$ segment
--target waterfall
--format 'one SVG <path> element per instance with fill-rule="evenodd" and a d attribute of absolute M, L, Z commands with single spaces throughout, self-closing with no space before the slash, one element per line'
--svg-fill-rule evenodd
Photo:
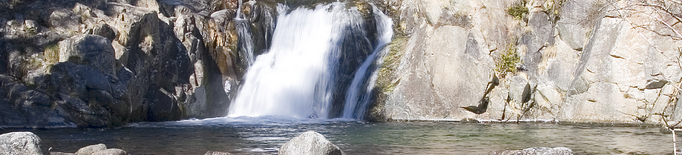
<path fill-rule="evenodd" d="M 364 26 L 365 22 L 360 12 L 355 8 L 348 9 L 346 4 L 341 2 L 333 2 L 325 5 L 318 5 L 312 9 L 304 6 L 290 10 L 283 4 L 279 4 L 277 21 L 270 47 L 266 52 L 256 57 L 244 76 L 244 83 L 238 91 L 238 95 L 232 102 L 229 108 L 228 117 L 246 116 L 250 117 L 271 116 L 284 116 L 296 118 L 328 118 L 333 99 L 336 94 L 346 92 L 335 92 L 337 84 L 349 83 L 352 70 L 358 70 L 354 78 L 352 83 L 361 83 L 367 79 L 366 75 L 379 50 L 371 47 L 382 47 L 392 38 L 391 20 L 376 10 L 374 17 L 377 21 L 378 36 L 376 45 L 372 45 Z M 359 66 L 361 62 L 357 58 L 363 59 L 369 55 L 359 69 L 349 68 L 345 66 Z M 357 95 L 368 95 L 359 90 L 358 86 L 354 87 L 359 91 L 351 91 Z M 361 104 L 367 104 L 368 100 L 363 100 Z M 360 107 L 365 105 L 355 106 Z"/>
<path fill-rule="evenodd" d="M 252 117 L 272 115 L 287 116 L 298 118 L 326 116 L 330 101 L 331 92 L 329 86 L 331 82 L 331 73 L 328 69 L 328 57 L 338 38 L 334 37 L 338 30 L 335 26 L 334 15 L 343 8 L 332 5 L 318 6 L 314 9 L 299 8 L 286 14 L 281 4 L 277 11 L 281 11 L 277 20 L 277 25 L 274 32 L 271 47 L 269 51 L 257 57 L 255 62 L 248 70 L 244 78 L 245 82 L 229 110 L 229 116 L 248 116 Z"/>
<path fill-rule="evenodd" d="M 377 76 L 375 70 L 370 67 L 375 61 L 377 55 L 391 40 L 393 34 L 392 27 L 392 20 L 373 6 L 373 13 L 374 17 L 377 22 L 377 32 L 379 36 L 373 53 L 369 56 L 366 59 L 360 67 L 355 73 L 353 80 L 350 87 L 346 93 L 343 115 L 342 118 L 355 119 L 362 119 L 368 107 L 371 97 L 371 92 L 376 81 Z M 368 81 L 366 75 L 371 72 L 372 76 Z M 362 89 L 363 83 L 367 88 Z"/>
<path fill-rule="evenodd" d="M 249 66 L 253 65 L 254 61 L 253 46 L 252 36 L 250 24 L 248 19 L 245 18 L 241 13 L 241 8 L 243 4 L 242 0 L 239 0 L 238 7 L 235 19 L 236 27 L 237 32 L 239 41 L 238 42 L 238 49 L 240 54 L 243 54 L 243 60 L 241 61 L 245 66 Z"/>

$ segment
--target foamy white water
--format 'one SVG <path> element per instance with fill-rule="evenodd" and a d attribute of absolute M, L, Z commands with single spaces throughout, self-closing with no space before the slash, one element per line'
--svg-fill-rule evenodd
<path fill-rule="evenodd" d="M 371 92 L 375 84 L 377 77 L 376 69 L 371 72 L 372 77 L 370 77 L 366 88 L 362 90 L 363 83 L 367 80 L 366 76 L 371 73 L 369 71 L 371 65 L 375 62 L 376 57 L 385 46 L 390 42 L 393 35 L 392 26 L 392 20 L 373 6 L 373 13 L 374 17 L 377 22 L 377 32 L 379 37 L 372 54 L 368 56 L 359 69 L 355 73 L 354 78 L 349 89 L 347 90 L 343 114 L 342 118 L 353 119 L 362 119 L 366 111 L 371 100 Z"/>
<path fill-rule="evenodd" d="M 357 9 L 346 9 L 344 3 L 337 2 L 325 5 L 319 5 L 312 9 L 301 7 L 287 13 L 286 5 L 278 5 L 279 14 L 272 40 L 272 44 L 268 52 L 257 57 L 254 63 L 248 70 L 244 78 L 245 82 L 229 109 L 229 117 L 246 116 L 250 117 L 273 116 L 285 116 L 295 118 L 328 118 L 333 93 L 343 93 L 334 91 L 336 74 L 334 68 L 343 52 L 354 52 L 352 51 L 342 51 L 344 37 L 350 33 L 358 33 L 349 29 L 361 28 L 363 17 Z M 380 50 L 392 39 L 392 20 L 374 7 L 374 17 L 377 22 L 378 37 L 374 52 L 370 55 L 356 72 L 350 88 L 347 92 L 345 110 L 343 114 L 343 118 L 357 119 L 362 117 L 369 101 L 370 94 L 376 78 L 371 66 Z M 360 88 L 366 80 L 370 80 L 366 89 Z M 366 37 L 360 41 L 368 41 Z M 374 75 L 368 79 L 366 75 Z M 365 32 L 360 32 L 363 36 Z"/>
<path fill-rule="evenodd" d="M 345 26 L 344 20 L 335 20 L 341 12 L 343 8 L 340 2 L 328 5 L 319 5 L 314 9 L 300 8 L 285 14 L 286 8 L 282 5 L 278 6 L 279 15 L 273 36 L 271 48 L 268 52 L 257 57 L 255 62 L 248 70 L 245 76 L 245 83 L 230 107 L 228 117 L 242 116 L 256 117 L 260 116 L 277 115 L 298 118 L 327 118 L 333 84 L 331 79 L 332 73 L 329 66 L 334 60 L 329 60 L 330 52 L 337 48 L 338 37 L 342 27 Z"/>

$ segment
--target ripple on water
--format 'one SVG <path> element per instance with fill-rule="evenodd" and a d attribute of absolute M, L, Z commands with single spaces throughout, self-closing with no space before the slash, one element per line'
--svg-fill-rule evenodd
<path fill-rule="evenodd" d="M 300 120 L 278 117 L 269 117 L 257 118 L 240 117 L 236 118 L 223 118 L 195 119 L 179 121 L 147 123 L 135 123 L 119 129 L 87 130 L 72 128 L 44 129 L 39 130 L 23 129 L 1 129 L 1 133 L 30 130 L 40 136 L 46 146 L 52 147 L 52 151 L 67 152 L 75 152 L 78 148 L 92 144 L 103 143 L 112 148 L 121 148 L 133 154 L 202 154 L 208 151 L 222 151 L 237 154 L 276 154 L 278 148 L 292 138 L 306 131 L 313 130 L 322 134 L 348 154 L 485 154 L 490 151 L 508 149 L 522 149 L 532 147 L 568 147 L 578 154 L 613 154 L 628 153 L 665 154 L 668 150 L 672 150 L 671 135 L 659 133 L 658 128 L 626 127 L 593 127 L 551 124 L 465 124 L 454 122 L 394 122 L 374 123 L 345 120 Z"/>

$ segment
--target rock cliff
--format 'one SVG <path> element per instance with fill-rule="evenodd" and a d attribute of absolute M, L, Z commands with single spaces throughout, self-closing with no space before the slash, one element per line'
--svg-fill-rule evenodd
<path fill-rule="evenodd" d="M 417 120 L 460 119 L 471 118 L 506 121 L 513 120 L 553 120 L 567 122 L 632 123 L 659 123 L 665 121 L 678 121 L 681 117 L 673 117 L 676 108 L 682 74 L 680 62 L 681 34 L 680 15 L 679 4 L 658 2 L 548 0 L 482 1 L 436 0 L 412 0 L 402 1 L 389 0 L 375 2 L 394 19 L 396 36 L 390 46 L 385 49 L 375 91 L 376 102 L 371 108 L 368 120 Z M 491 101 L 485 114 L 477 115 L 459 107 L 475 106 L 482 97 L 494 75 L 500 78 L 500 85 L 487 94 Z"/>
<path fill-rule="evenodd" d="M 142 0 L 126 1 L 88 0 L 84 1 L 68 0 L 28 0 L 14 1 L 0 1 L 0 83 L 0 126 L 21 127 L 44 127 L 67 126 L 92 127 L 113 127 L 136 121 L 158 121 L 224 116 L 230 99 L 236 94 L 225 87 L 235 89 L 246 67 L 238 63 L 245 53 L 238 53 L 238 40 L 234 18 L 237 13 L 237 1 Z M 262 3 L 253 3 L 243 8 L 255 8 Z M 246 18 L 258 15 L 258 11 L 252 11 Z M 271 10 L 259 12 L 275 13 Z"/>
<path fill-rule="evenodd" d="M 509 121 L 516 120 L 552 120 L 568 122 L 633 123 L 677 122 L 682 119 L 682 106 L 677 106 L 682 75 L 681 51 L 682 30 L 679 3 L 581 0 L 523 0 L 501 1 L 427 0 L 358 0 L 348 4 L 367 12 L 370 2 L 394 20 L 394 39 L 383 51 L 379 63 L 373 102 L 366 119 L 378 121 L 399 120 L 479 119 Z M 236 0 L 221 1 L 163 0 L 0 0 L 0 126 L 33 127 L 75 126 L 84 127 L 112 127 L 139 121 L 158 121 L 224 116 L 230 101 L 236 94 L 241 78 L 254 57 L 268 49 L 276 23 L 278 1 L 247 1 L 240 5 Z M 344 93 L 355 69 L 368 53 L 364 46 L 358 46 L 354 53 L 345 55 L 336 67 L 343 72 L 335 91 Z M 330 117 L 338 117 L 343 106 L 343 93 L 335 93 Z M 478 115 L 460 107 L 477 106 L 485 98 L 488 104 L 486 112 Z M 288 1 L 289 7 L 296 7 L 325 1 Z M 499 78 L 499 86 L 489 87 L 495 77 Z M 348 33 L 349 39 L 359 33 Z"/>

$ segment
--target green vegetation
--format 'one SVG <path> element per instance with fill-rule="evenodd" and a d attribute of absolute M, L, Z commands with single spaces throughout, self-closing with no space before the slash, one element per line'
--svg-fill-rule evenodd
<path fill-rule="evenodd" d="M 53 64 L 58 62 L 59 60 L 59 47 L 58 43 L 55 42 L 46 46 L 44 52 L 43 51 L 43 56 L 45 60 L 45 63 L 49 64 Z"/>
<path fill-rule="evenodd" d="M 548 0 L 550 1 L 546 1 L 543 6 L 545 12 L 550 16 L 550 20 L 554 21 L 555 22 L 559 20 L 559 11 L 561 10 L 561 6 L 567 1 L 565 0 Z"/>
<path fill-rule="evenodd" d="M 389 94 L 395 90 L 395 88 L 400 81 L 396 76 L 395 70 L 397 69 L 400 64 L 408 38 L 406 37 L 395 37 L 385 48 L 389 49 L 388 53 L 382 57 L 383 65 L 379 68 L 378 77 L 375 86 L 373 96 L 377 97 L 376 98 L 376 102 L 369 107 L 368 116 L 366 116 L 366 119 L 372 121 L 387 121 L 387 118 L 385 116 L 384 106 L 386 101 Z"/>
<path fill-rule="evenodd" d="M 525 1 L 522 2 L 524 3 L 519 3 L 515 4 L 509 8 L 507 9 L 507 13 L 512 16 L 516 18 L 514 19 L 518 19 L 520 20 L 527 16 L 528 12 L 529 14 L 529 9 L 525 7 Z"/>
<path fill-rule="evenodd" d="M 520 57 L 517 52 L 513 43 L 510 43 L 507 47 L 507 48 L 506 52 L 501 54 L 499 59 L 496 65 L 495 71 L 501 74 L 498 74 L 503 77 L 506 73 L 516 73 L 517 71 L 517 65 L 522 63 L 522 61 Z"/>
<path fill-rule="evenodd" d="M 379 70 L 377 82 L 376 85 L 383 90 L 381 92 L 393 92 L 396 83 L 392 82 L 392 77 L 395 70 L 400 63 L 400 59 L 402 56 L 402 48 L 407 41 L 408 38 L 400 37 L 392 40 L 392 42 L 387 45 L 389 49 L 388 53 L 383 57 L 383 64 Z"/>

